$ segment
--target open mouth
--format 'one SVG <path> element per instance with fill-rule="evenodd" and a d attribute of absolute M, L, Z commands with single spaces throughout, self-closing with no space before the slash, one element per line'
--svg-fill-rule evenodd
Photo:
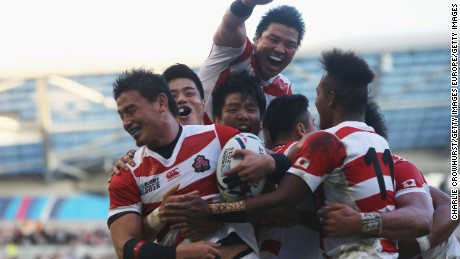
<path fill-rule="evenodd" d="M 282 61 L 284 61 L 280 58 L 275 56 L 269 56 L 268 59 L 269 64 L 273 66 L 278 67 L 282 65 Z"/>
<path fill-rule="evenodd" d="M 251 132 L 251 127 L 248 125 L 238 125 L 237 128 L 240 132 L 249 133 Z"/>
<path fill-rule="evenodd" d="M 192 109 L 186 106 L 182 106 L 184 107 L 180 107 L 179 110 L 179 116 L 186 116 L 190 114 L 192 110 L 190 110 Z"/>

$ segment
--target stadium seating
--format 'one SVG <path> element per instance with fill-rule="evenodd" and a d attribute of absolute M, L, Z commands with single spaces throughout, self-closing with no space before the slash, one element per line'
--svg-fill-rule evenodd
<path fill-rule="evenodd" d="M 401 150 L 425 148 L 437 148 L 446 146 L 449 142 L 450 105 L 449 101 L 450 95 L 449 87 L 450 83 L 449 72 L 449 49 L 430 49 L 426 50 L 417 50 L 386 53 L 367 53 L 361 54 L 376 74 L 375 80 L 372 85 L 371 93 L 380 105 L 388 127 L 389 143 L 393 150 Z M 316 96 L 316 87 L 322 75 L 322 70 L 318 58 L 297 58 L 284 74 L 293 81 L 293 92 L 301 93 L 307 96 L 311 102 L 311 109 L 317 117 L 314 101 Z"/>
<path fill-rule="evenodd" d="M 26 81 L 19 85 L 0 90 L 0 115 L 19 121 L 22 130 L 28 127 L 33 129 L 36 134 L 35 138 L 25 138 L 20 134 L 7 143 L 0 142 L 0 175 L 37 174 L 44 174 L 47 168 L 48 177 L 58 173 L 68 174 L 78 178 L 110 170 L 110 164 L 124 152 L 135 147 L 133 141 L 123 130 L 115 109 L 111 86 L 117 74 L 66 77 L 50 76 L 46 81 L 34 80 Z M 447 89 L 449 84 L 448 64 L 449 48 L 369 53 L 361 53 L 376 73 L 376 77 L 371 90 L 381 107 L 386 118 L 389 131 L 389 140 L 392 150 L 445 147 L 449 142 L 449 93 Z M 316 95 L 315 89 L 323 72 L 317 57 L 306 57 L 298 56 L 286 70 L 284 74 L 292 80 L 293 92 L 305 94 L 310 100 L 312 113 L 317 116 L 313 103 Z M 46 121 L 48 115 L 50 122 Z"/>

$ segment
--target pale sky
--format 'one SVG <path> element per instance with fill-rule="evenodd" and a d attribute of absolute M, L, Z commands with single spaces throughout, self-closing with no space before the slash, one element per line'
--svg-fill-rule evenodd
<path fill-rule="evenodd" d="M 179 62 L 198 67 L 208 54 L 211 46 L 213 34 L 231 0 L 131 0 L 127 1 L 115 0 L 12 0 L 0 2 L 0 30 L 1 34 L 0 55 L 0 79 L 22 78 L 56 74 L 60 75 L 117 72 L 134 67 L 144 66 L 162 72 L 164 68 L 174 63 Z M 451 4 L 459 1 L 409 0 L 391 0 L 387 1 L 355 0 L 308 1 L 304 0 L 275 0 L 268 5 L 256 7 L 252 17 L 246 22 L 248 34 L 252 39 L 257 24 L 262 14 L 271 7 L 283 4 L 293 5 L 301 11 L 305 20 L 307 30 L 298 55 L 303 55 L 311 53 L 318 49 L 336 46 L 340 47 L 348 42 L 347 48 L 358 48 L 364 45 L 372 46 L 380 44 L 387 45 L 395 44 L 394 38 L 402 39 L 407 44 L 423 43 L 428 40 L 439 40 L 449 42 L 450 30 Z"/>

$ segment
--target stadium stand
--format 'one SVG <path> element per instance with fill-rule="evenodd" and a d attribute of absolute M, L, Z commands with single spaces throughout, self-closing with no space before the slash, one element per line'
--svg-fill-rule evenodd
<path fill-rule="evenodd" d="M 450 92 L 445 88 L 450 84 L 449 77 L 449 49 L 430 49 L 426 50 L 385 53 L 367 53 L 362 55 L 376 73 L 376 79 L 373 84 L 372 93 L 382 107 L 389 129 L 389 143 L 393 150 L 400 150 L 424 148 L 435 148 L 447 146 L 449 142 L 449 127 L 450 109 L 449 100 Z M 299 58 L 294 61 L 285 74 L 293 80 L 293 91 L 303 93 L 311 100 L 315 99 L 316 93 L 315 89 L 322 75 L 322 70 L 317 59 L 303 59 Z M 311 110 L 315 110 L 313 104 Z"/>

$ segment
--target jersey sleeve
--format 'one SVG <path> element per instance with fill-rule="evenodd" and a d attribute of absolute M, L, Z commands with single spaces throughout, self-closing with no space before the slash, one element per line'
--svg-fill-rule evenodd
<path fill-rule="evenodd" d="M 331 133 L 321 131 L 312 134 L 306 139 L 301 148 L 291 167 L 287 172 L 298 176 L 304 180 L 308 184 L 312 191 L 315 191 L 316 189 L 327 176 L 335 169 L 341 166 L 346 156 L 345 147 L 341 141 Z"/>
<path fill-rule="evenodd" d="M 394 174 L 396 186 L 395 191 L 395 196 L 396 198 L 401 195 L 408 193 L 419 192 L 426 193 L 428 196 L 427 189 L 428 185 L 425 179 L 422 174 L 416 166 L 412 163 L 406 160 L 400 160 L 395 162 L 394 166 L 395 174 Z"/>
<path fill-rule="evenodd" d="M 221 147 L 222 147 L 233 137 L 240 132 L 234 128 L 228 126 L 220 125 L 215 125 L 216 134 L 217 134 Z"/>
<path fill-rule="evenodd" d="M 130 211 L 135 212 L 141 214 L 141 200 L 140 191 L 134 178 L 132 172 L 127 172 L 122 169 L 120 175 L 113 176 L 108 188 L 109 192 L 110 205 L 109 210 L 109 217 L 122 212 L 126 212 Z"/>

